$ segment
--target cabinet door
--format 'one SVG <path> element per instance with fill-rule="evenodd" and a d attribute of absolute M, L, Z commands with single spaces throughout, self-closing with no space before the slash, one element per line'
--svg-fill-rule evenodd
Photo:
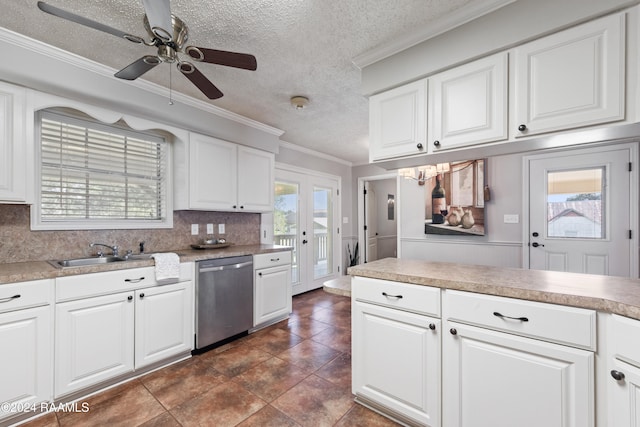
<path fill-rule="evenodd" d="M 2 346 L 0 353 L 0 402 L 15 404 L 15 409 L 50 400 L 52 396 L 52 352 L 53 344 L 51 338 L 51 306 L 44 306 L 35 308 L 16 311 L 0 314 L 0 342 Z M 0 418 L 18 414 L 10 412 L 4 406 L 0 408 Z"/>
<path fill-rule="evenodd" d="M 238 146 L 238 209 L 242 211 L 255 212 L 268 212 L 273 210 L 274 196 L 274 154 L 241 146 Z"/>
<path fill-rule="evenodd" d="M 256 270 L 254 282 L 254 326 L 262 324 L 270 321 L 288 316 L 292 309 L 292 295 L 291 272 L 290 265 L 287 265 Z"/>
<path fill-rule="evenodd" d="M 0 201 L 12 203 L 19 202 L 26 202 L 26 183 L 32 181 L 27 179 L 28 168 L 26 156 L 27 141 L 25 139 L 24 124 L 25 114 L 24 107 L 25 89 L 0 82 Z"/>
<path fill-rule="evenodd" d="M 190 208 L 195 209 L 226 210 L 234 210 L 237 203 L 237 148 L 235 144 L 202 135 L 191 133 L 189 144 L 189 190 Z"/>
<path fill-rule="evenodd" d="M 370 161 L 381 160 L 402 156 L 426 153 L 426 80 L 422 80 L 370 97 Z"/>
<path fill-rule="evenodd" d="M 608 385 L 609 419 L 609 425 L 617 427 L 636 427 L 640 426 L 640 368 L 621 361 L 617 359 L 613 359 L 612 370 L 607 376 Z"/>
<path fill-rule="evenodd" d="M 190 351 L 193 347 L 193 286 L 191 281 L 169 285 L 159 286 L 136 291 L 135 334 L 135 365 L 136 369 L 184 352 Z"/>
<path fill-rule="evenodd" d="M 440 366 L 440 320 L 430 317 L 360 302 L 353 301 L 353 311 L 352 352 L 353 356 L 352 385 L 353 393 L 362 398 L 413 422 L 421 425 L 440 426 L 440 385 L 441 381 Z"/>
<path fill-rule="evenodd" d="M 515 87 L 516 105 L 514 129 L 516 137 L 610 122 L 624 119 L 625 63 L 624 15 L 620 14 L 593 21 L 529 43 L 515 49 Z"/>
<path fill-rule="evenodd" d="M 444 425 L 450 427 L 483 427 L 490 426 L 547 427 L 594 426 L 594 354 L 587 351 L 452 322 L 445 322 L 446 331 L 443 336 L 443 393 L 443 415 Z"/>
<path fill-rule="evenodd" d="M 55 396 L 58 397 L 84 388 L 133 370 L 134 340 L 134 308 L 133 293 L 129 292 L 79 300 L 56 305 L 55 345 Z"/>
<path fill-rule="evenodd" d="M 429 142 L 432 146 L 432 151 L 454 148 L 474 144 L 503 140 L 507 138 L 507 53 L 501 53 L 453 69 L 436 75 L 429 78 Z"/>

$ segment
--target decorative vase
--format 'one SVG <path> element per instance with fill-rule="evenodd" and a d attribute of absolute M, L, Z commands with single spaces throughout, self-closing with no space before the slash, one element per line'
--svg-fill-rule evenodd
<path fill-rule="evenodd" d="M 474 224 L 475 222 L 471 211 L 467 210 L 464 214 L 461 219 L 461 223 L 463 228 L 467 229 L 471 228 Z"/>

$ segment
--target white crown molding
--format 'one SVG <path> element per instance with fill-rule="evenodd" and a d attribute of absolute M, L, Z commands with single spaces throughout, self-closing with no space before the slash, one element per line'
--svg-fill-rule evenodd
<path fill-rule="evenodd" d="M 361 69 L 420 43 L 444 33 L 514 2 L 515 0 L 485 0 L 474 2 L 443 17 L 422 27 L 413 29 L 404 36 L 365 52 L 353 58 L 352 62 Z"/>
<path fill-rule="evenodd" d="M 94 61 L 14 32 L 0 27 L 0 42 L 8 43 L 63 62 L 96 74 L 113 78 L 114 74 L 117 70 Z M 172 96 L 173 100 L 189 106 L 256 129 L 275 136 L 280 137 L 284 131 L 232 112 L 180 93 L 174 93 Z M 168 88 L 140 79 L 125 82 L 141 89 L 158 95 L 165 96 Z"/>
<path fill-rule="evenodd" d="M 313 156 L 321 158 L 351 167 L 353 166 L 352 162 L 342 159 L 323 153 L 282 140 L 280 140 L 278 145 L 282 148 L 293 150 L 307 154 Z"/>

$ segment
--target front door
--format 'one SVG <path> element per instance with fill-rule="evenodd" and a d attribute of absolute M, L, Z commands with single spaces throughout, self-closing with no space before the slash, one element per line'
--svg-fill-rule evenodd
<path fill-rule="evenodd" d="M 534 269 L 629 277 L 632 273 L 631 258 L 631 180 L 630 165 L 632 154 L 630 146 L 616 146 L 534 156 L 527 158 L 529 173 L 529 213 L 528 248 L 529 268 Z"/>

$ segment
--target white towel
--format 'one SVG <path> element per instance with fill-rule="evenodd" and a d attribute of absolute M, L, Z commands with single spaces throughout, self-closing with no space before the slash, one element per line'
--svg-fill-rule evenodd
<path fill-rule="evenodd" d="M 180 266 L 180 261 L 179 256 L 175 253 L 155 253 L 150 256 L 155 259 L 155 270 L 156 280 L 158 284 L 166 284 L 175 283 L 179 280 Z"/>

